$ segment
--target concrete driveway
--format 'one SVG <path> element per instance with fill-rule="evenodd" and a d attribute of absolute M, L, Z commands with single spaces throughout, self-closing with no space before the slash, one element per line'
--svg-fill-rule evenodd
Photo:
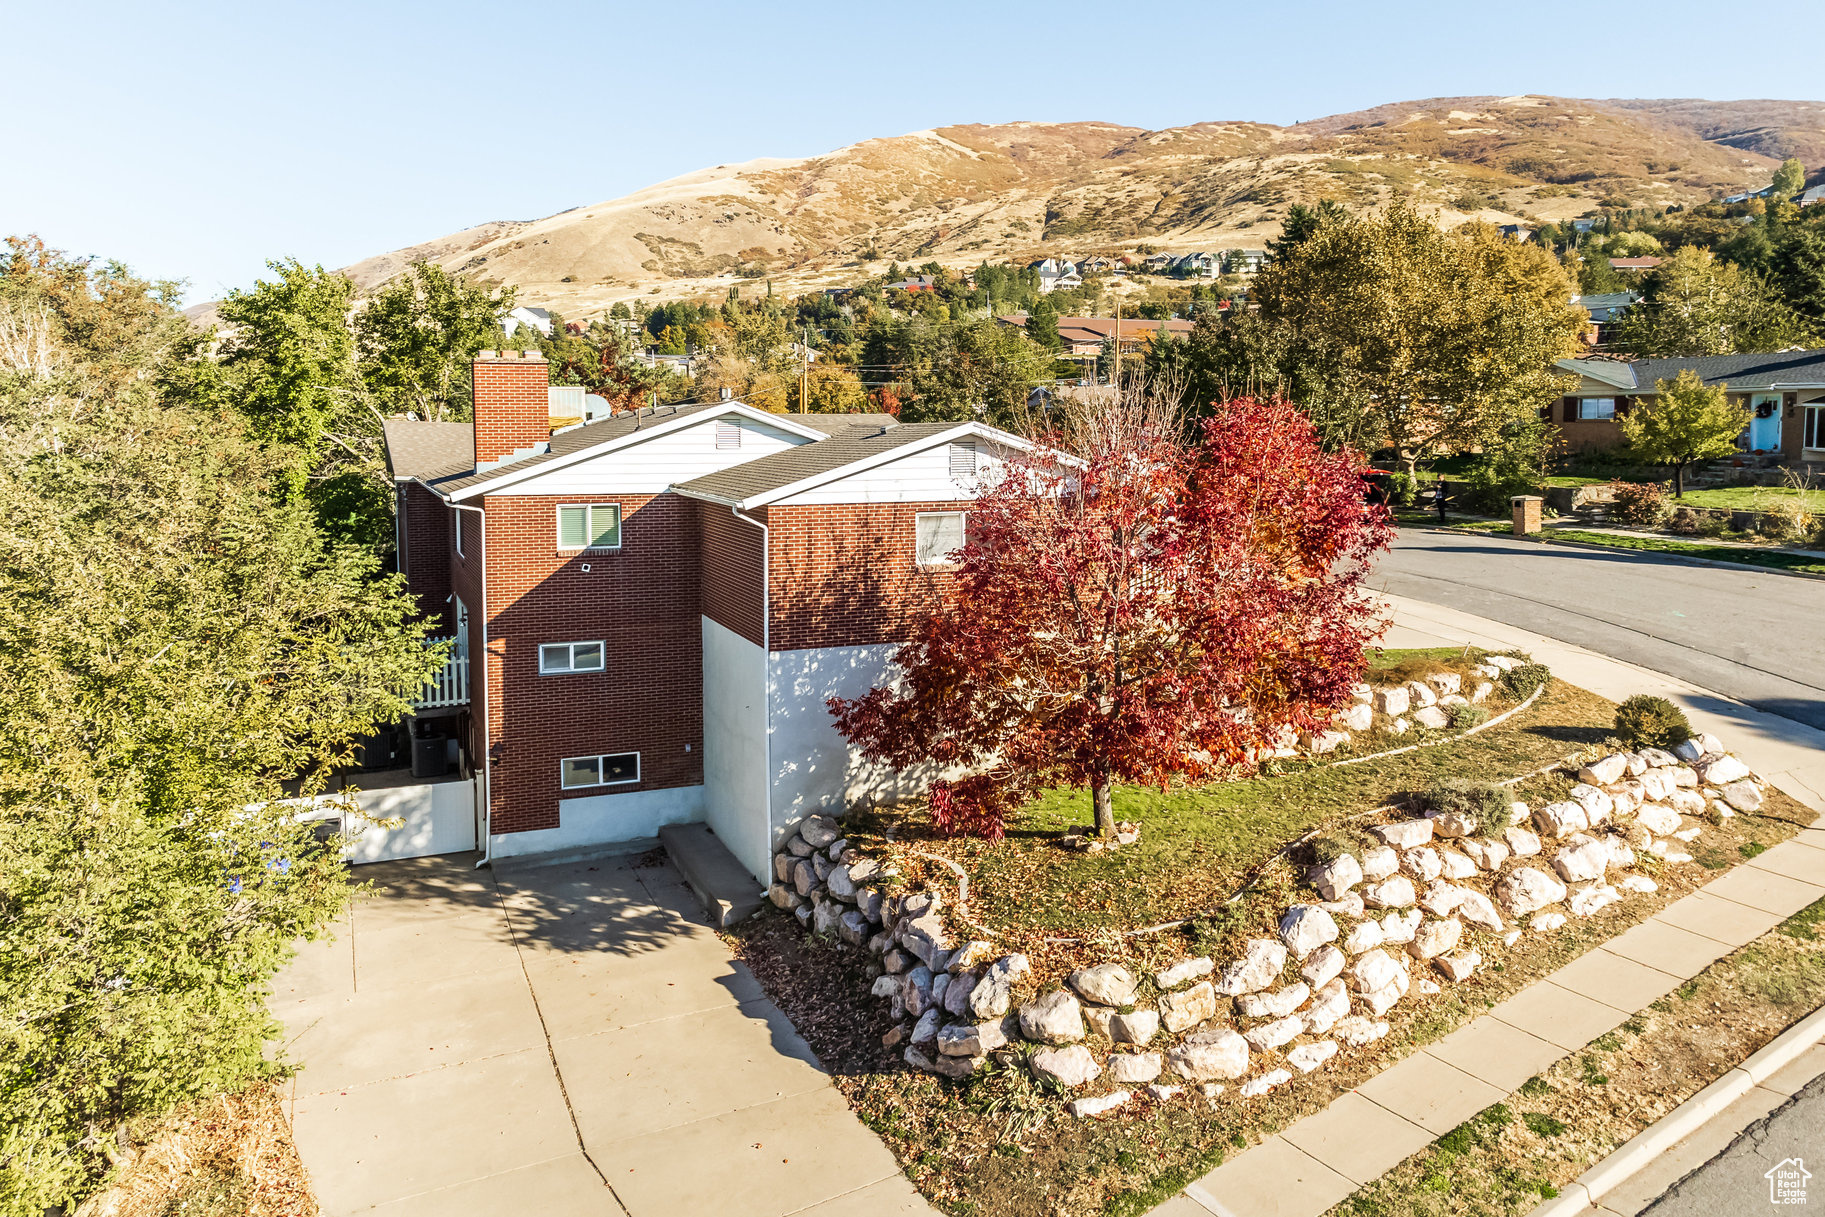
<path fill-rule="evenodd" d="M 1655 671 L 1820 730 L 1825 724 L 1825 583 L 1758 571 L 1701 565 L 1658 554 L 1559 548 L 1508 539 L 1405 528 L 1399 532 L 1392 551 L 1380 558 L 1368 583 L 1377 590 L 1445 606 L 1532 631 Z"/>
<path fill-rule="evenodd" d="M 288 1056 L 301 1065 L 287 1102 L 295 1138 L 325 1217 L 369 1212 L 447 1217 L 517 1211 L 556 1217 L 713 1213 L 730 1217 L 931 1213 L 885 1148 L 854 1116 L 804 1043 L 742 965 L 732 961 L 669 864 L 637 868 L 630 857 L 612 857 L 497 873 L 474 869 L 475 854 L 361 866 L 354 877 L 371 885 L 339 926 L 335 941 L 308 943 L 276 983 L 271 1007 L 286 1026 Z"/>

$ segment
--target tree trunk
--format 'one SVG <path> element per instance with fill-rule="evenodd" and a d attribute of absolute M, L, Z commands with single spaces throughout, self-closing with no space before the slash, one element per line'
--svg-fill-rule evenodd
<path fill-rule="evenodd" d="M 1099 763 L 1093 771 L 1091 788 L 1096 834 L 1102 840 L 1113 841 L 1116 831 L 1112 802 L 1112 781 L 1108 765 Z"/>
<path fill-rule="evenodd" d="M 1674 474 L 1675 498 L 1683 498 L 1683 472 L 1685 464 L 1682 462 L 1674 464 Z"/>

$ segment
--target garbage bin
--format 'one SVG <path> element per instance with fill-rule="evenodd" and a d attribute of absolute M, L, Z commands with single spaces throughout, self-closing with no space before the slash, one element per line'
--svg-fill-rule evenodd
<path fill-rule="evenodd" d="M 412 775 L 419 778 L 431 778 L 445 775 L 448 769 L 447 744 L 446 737 L 440 733 L 418 736 L 414 736 L 412 744 Z"/>

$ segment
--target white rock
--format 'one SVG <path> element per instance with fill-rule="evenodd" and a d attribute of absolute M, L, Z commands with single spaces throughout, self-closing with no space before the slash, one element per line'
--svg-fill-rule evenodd
<path fill-rule="evenodd" d="M 1315 906 L 1334 916 L 1362 917 L 1366 909 L 1361 894 L 1355 891 L 1349 891 L 1339 900 L 1320 902 Z"/>
<path fill-rule="evenodd" d="M 1723 801 L 1736 811 L 1748 813 L 1758 811 L 1763 805 L 1764 797 L 1760 789 L 1752 781 L 1744 780 L 1731 783 L 1723 787 L 1719 794 Z"/>
<path fill-rule="evenodd" d="M 1456 913 L 1460 920 L 1474 927 L 1494 932 L 1501 932 L 1505 925 L 1492 900 L 1481 892 L 1467 890 L 1457 906 Z"/>
<path fill-rule="evenodd" d="M 1303 960 L 1320 947 L 1337 939 L 1340 932 L 1334 920 L 1329 913 L 1312 905 L 1295 905 L 1280 918 L 1278 925 L 1281 940 L 1297 959 Z"/>
<path fill-rule="evenodd" d="M 945 1025 L 937 1033 L 937 1046 L 940 1053 L 946 1055 L 980 1057 L 1009 1043 L 1000 1019 L 980 1023 L 953 1023 Z"/>
<path fill-rule="evenodd" d="M 1522 936 L 1522 931 L 1519 929 L 1511 929 L 1503 933 L 1502 938 L 1504 947 L 1512 947 Z"/>
<path fill-rule="evenodd" d="M 1469 696 L 1469 700 L 1474 704 L 1480 703 L 1487 699 L 1494 691 L 1494 685 L 1486 680 L 1477 682 L 1474 686 Z"/>
<path fill-rule="evenodd" d="M 1523 660 L 1504 655 L 1489 655 L 1484 657 L 1484 663 L 1506 673 L 1521 665 Z"/>
<path fill-rule="evenodd" d="M 1303 737 L 1302 742 L 1308 751 L 1316 755 L 1326 754 L 1349 742 L 1351 737 L 1345 732 L 1325 731 Z"/>
<path fill-rule="evenodd" d="M 1138 980 L 1128 969 L 1119 964 L 1107 963 L 1088 968 L 1078 969 L 1069 975 L 1067 982 L 1077 993 L 1087 1000 L 1104 1005 L 1117 1007 L 1132 1005 Z"/>
<path fill-rule="evenodd" d="M 1234 962 L 1224 969 L 1216 990 L 1226 996 L 1237 996 L 1267 988 L 1277 979 L 1285 965 L 1287 950 L 1280 942 L 1261 939 L 1249 940 L 1243 959 Z"/>
<path fill-rule="evenodd" d="M 1183 960 L 1155 974 L 1156 983 L 1162 991 L 1172 990 L 1185 983 L 1211 974 L 1214 969 L 1214 961 L 1209 957 L 1197 957 Z"/>
<path fill-rule="evenodd" d="M 799 832 L 804 841 L 814 849 L 823 849 L 839 838 L 840 833 L 835 823 L 826 817 L 814 814 L 806 818 L 799 826 Z"/>
<path fill-rule="evenodd" d="M 1391 718 L 1399 717 L 1407 712 L 1411 704 L 1411 696 L 1404 687 L 1386 687 L 1374 690 L 1372 704 L 1375 711 Z"/>
<path fill-rule="evenodd" d="M 1072 1100 L 1067 1105 L 1067 1109 L 1071 1115 L 1077 1118 L 1090 1118 L 1100 1116 L 1118 1108 L 1130 1101 L 1131 1093 L 1126 1090 L 1117 1090 L 1101 1096 L 1087 1097 Z"/>
<path fill-rule="evenodd" d="M 1418 904 L 1422 910 L 1434 916 L 1447 916 L 1454 912 L 1467 890 L 1440 879 L 1431 883 L 1419 898 Z"/>
<path fill-rule="evenodd" d="M 972 940 L 956 951 L 952 956 L 947 966 L 952 973 L 975 970 L 991 962 L 995 957 L 995 948 L 992 943 L 982 940 Z"/>
<path fill-rule="evenodd" d="M 1504 831 L 1504 842 L 1514 858 L 1537 855 L 1541 849 L 1540 838 L 1534 833 L 1522 827 L 1510 827 Z"/>
<path fill-rule="evenodd" d="M 1373 689 L 1366 683 L 1358 682 L 1352 686 L 1351 691 L 1353 703 L 1359 705 L 1372 705 L 1373 699 Z"/>
<path fill-rule="evenodd" d="M 1434 707 L 1438 700 L 1438 694 L 1428 685 L 1420 681 L 1410 681 L 1401 687 L 1406 689 L 1412 699 L 1414 705 L 1421 707 Z"/>
<path fill-rule="evenodd" d="M 1657 884 L 1645 876 L 1637 874 L 1630 874 L 1619 880 L 1616 886 L 1625 891 L 1637 894 L 1650 894 L 1657 891 Z"/>
<path fill-rule="evenodd" d="M 1434 967 L 1455 983 L 1460 983 L 1472 975 L 1481 961 L 1481 955 L 1475 950 L 1463 950 L 1439 956 L 1432 960 Z"/>
<path fill-rule="evenodd" d="M 1724 749 L 1722 742 L 1710 734 L 1700 734 L 1675 746 L 1673 752 L 1679 760 L 1692 763 L 1707 757 L 1722 756 Z"/>
<path fill-rule="evenodd" d="M 1106 1039 L 1113 1039 L 1112 1021 L 1118 1014 L 1114 1009 L 1087 1003 L 1083 1008 L 1083 1016 L 1091 1032 Z"/>
<path fill-rule="evenodd" d="M 1601 841 L 1585 836 L 1574 836 L 1567 844 L 1558 850 L 1552 860 L 1555 871 L 1568 883 L 1593 881 L 1602 878 L 1610 862 L 1610 851 Z"/>
<path fill-rule="evenodd" d="M 1497 886 L 1496 895 L 1502 906 L 1512 916 L 1524 916 L 1565 899 L 1566 886 L 1553 876 L 1533 867 L 1523 867 L 1506 874 Z"/>
<path fill-rule="evenodd" d="M 1668 835 L 1678 830 L 1680 823 L 1679 813 L 1670 807 L 1657 803 L 1647 803 L 1637 812 L 1635 823 L 1653 835 Z"/>
<path fill-rule="evenodd" d="M 1409 719 L 1405 717 L 1400 717 L 1391 720 L 1386 726 L 1386 731 L 1390 734 L 1396 736 L 1404 735 L 1412 727 Z"/>
<path fill-rule="evenodd" d="M 1466 837 L 1476 833 L 1477 822 L 1474 817 L 1453 812 L 1437 812 L 1430 815 L 1434 824 L 1435 838 L 1453 839 Z"/>
<path fill-rule="evenodd" d="M 1159 1011 L 1162 1023 L 1167 1032 L 1176 1034 L 1213 1017 L 1216 1012 L 1216 996 L 1212 983 L 1205 981 L 1179 992 L 1163 994 L 1159 1000 Z"/>
<path fill-rule="evenodd" d="M 1244 1038 L 1254 1049 L 1261 1050 L 1279 1047 L 1291 1041 L 1303 1032 L 1304 1020 L 1297 1016 L 1288 1016 L 1244 1032 Z"/>
<path fill-rule="evenodd" d="M 1702 833 L 1702 828 L 1696 825 L 1691 827 L 1683 828 L 1671 834 L 1673 839 L 1688 844 L 1697 839 Z M 1664 857 L 1664 849 L 1661 853 Z"/>
<path fill-rule="evenodd" d="M 1530 817 L 1529 805 L 1523 801 L 1512 801 L 1509 806 L 1509 825 L 1521 825 L 1527 822 Z"/>
<path fill-rule="evenodd" d="M 1578 803 L 1584 812 L 1589 828 L 1595 828 L 1608 821 L 1614 810 L 1614 801 L 1608 793 L 1581 783 L 1572 788 L 1570 795 L 1572 801 Z"/>
<path fill-rule="evenodd" d="M 1243 1037 L 1232 1029 L 1224 1028 L 1192 1037 L 1167 1051 L 1168 1062 L 1177 1074 L 1189 1080 L 1202 1082 L 1212 1079 L 1233 1079 L 1246 1075 L 1249 1062 L 1249 1045 Z"/>
<path fill-rule="evenodd" d="M 1286 1053 L 1288 1062 L 1305 1074 L 1318 1068 L 1336 1054 L 1339 1049 L 1337 1043 L 1328 1040 L 1302 1045 Z"/>
<path fill-rule="evenodd" d="M 1025 954 L 1014 954 L 997 960 L 985 971 L 972 990 L 969 999 L 969 1013 L 980 1019 L 999 1017 L 1007 1013 L 1011 1003 L 1013 983 L 1030 972 L 1030 964 Z"/>
<path fill-rule="evenodd" d="M 1393 875 L 1398 871 L 1400 860 L 1398 852 L 1394 849 L 1385 845 L 1371 848 L 1364 853 L 1361 864 L 1363 879 L 1370 881 L 1378 881 Z"/>
<path fill-rule="evenodd" d="M 1431 730 L 1442 730 L 1449 726 L 1451 721 L 1449 713 L 1445 709 L 1435 706 L 1431 706 L 1416 711 L 1412 716 L 1412 721 L 1416 726 Z"/>
<path fill-rule="evenodd" d="M 1422 919 L 1422 913 L 1417 909 L 1409 909 L 1404 912 L 1391 912 L 1381 920 L 1380 924 L 1385 944 L 1403 944 L 1411 942 Z"/>
<path fill-rule="evenodd" d="M 1385 1021 L 1377 1021 L 1358 1015 L 1351 1015 L 1339 1021 L 1333 1029 L 1335 1038 L 1345 1046 L 1354 1048 L 1363 1046 L 1386 1036 L 1389 1032 L 1389 1024 Z"/>
<path fill-rule="evenodd" d="M 1343 854 L 1327 865 L 1313 867 L 1310 873 L 1312 884 L 1326 900 L 1333 901 L 1340 899 L 1352 888 L 1363 881 L 1364 873 L 1357 859 L 1352 854 Z"/>
<path fill-rule="evenodd" d="M 1727 785 L 1741 780 L 1750 776 L 1751 772 L 1748 767 L 1735 757 L 1726 755 L 1703 763 L 1697 768 L 1703 783 L 1716 786 Z"/>
<path fill-rule="evenodd" d="M 1326 944 L 1313 953 L 1302 966 L 1301 973 L 1307 985 L 1314 990 L 1322 987 L 1341 973 L 1347 962 L 1344 952 L 1332 944 Z"/>
<path fill-rule="evenodd" d="M 1686 789 L 1694 789 L 1701 784 L 1697 771 L 1689 765 L 1682 765 L 1669 771 L 1677 788 Z"/>
<path fill-rule="evenodd" d="M 1387 845 L 1402 849 L 1411 849 L 1425 844 L 1433 838 L 1435 824 L 1430 820 L 1423 817 L 1370 827 L 1370 831 Z"/>
<path fill-rule="evenodd" d="M 1462 934 L 1462 925 L 1454 917 L 1429 918 L 1421 924 L 1412 943 L 1408 947 L 1409 954 L 1418 959 L 1428 960 L 1452 950 L 1458 945 Z"/>
<path fill-rule="evenodd" d="M 1164 1056 L 1158 1052 L 1113 1054 L 1108 1058 L 1107 1071 L 1112 1081 L 1126 1083 L 1145 1083 L 1155 1081 L 1160 1075 L 1164 1066 Z"/>
<path fill-rule="evenodd" d="M 1282 1069 L 1277 1069 L 1246 1081 L 1239 1089 L 1239 1094 L 1244 1097 L 1258 1097 L 1266 1094 L 1278 1086 L 1290 1080 L 1292 1076 L 1290 1072 Z"/>
<path fill-rule="evenodd" d="M 1304 1004 L 1310 994 L 1309 986 L 1302 982 L 1274 992 L 1246 994 L 1237 999 L 1237 1009 L 1243 1017 L 1277 1019 L 1291 1014 Z"/>
<path fill-rule="evenodd" d="M 1381 1015 L 1405 994 L 1410 983 L 1407 969 L 1384 951 L 1376 950 L 1364 954 L 1355 961 L 1350 971 L 1351 980 L 1365 1006 L 1376 1016 Z"/>
<path fill-rule="evenodd" d="M 1462 677 L 1455 673 L 1434 673 L 1426 676 L 1426 682 L 1442 695 L 1458 693 L 1462 687 Z"/>
<path fill-rule="evenodd" d="M 1359 703 L 1348 708 L 1339 715 L 1339 725 L 1347 731 L 1360 733 L 1368 730 L 1373 726 L 1374 712 L 1371 704 Z"/>
<path fill-rule="evenodd" d="M 1573 914 L 1582 917 L 1589 917 L 1621 899 L 1621 894 L 1613 887 L 1604 883 L 1595 883 L 1572 892 L 1568 905 Z"/>
<path fill-rule="evenodd" d="M 1706 802 L 1704 796 L 1694 789 L 1679 788 L 1675 790 L 1667 803 L 1677 812 L 1688 815 L 1703 815 L 1706 809 Z"/>
<path fill-rule="evenodd" d="M 1087 1047 L 1080 1044 L 1074 1044 L 1067 1047 L 1043 1050 L 1035 1053 L 1029 1058 L 1029 1065 L 1035 1074 L 1072 1088 L 1086 1084 L 1100 1076 L 1102 1071 Z"/>
<path fill-rule="evenodd" d="M 1622 780 L 1628 773 L 1628 757 L 1623 754 L 1612 754 L 1581 769 L 1578 774 L 1579 780 L 1594 787 L 1605 787 Z"/>
<path fill-rule="evenodd" d="M 1341 1018 L 1348 1014 L 1350 1006 L 1348 993 L 1343 980 L 1339 977 L 1329 982 L 1316 992 L 1311 1006 L 1303 1015 L 1305 1033 L 1316 1035 L 1325 1034 Z"/>
<path fill-rule="evenodd" d="M 1503 843 L 1478 837 L 1466 838 L 1462 843 L 1463 850 L 1475 867 L 1486 872 L 1499 872 L 1510 855 L 1510 847 Z"/>
<path fill-rule="evenodd" d="M 1644 771 L 1639 780 L 1642 789 L 1643 801 L 1651 803 L 1669 799 L 1677 788 L 1670 774 L 1659 768 L 1651 768 Z"/>
<path fill-rule="evenodd" d="M 1433 996 L 1440 992 L 1440 986 L 1425 976 L 1421 976 L 1413 982 L 1413 991 L 1423 996 Z"/>
<path fill-rule="evenodd" d="M 1443 876 L 1450 880 L 1460 880 L 1470 878 L 1478 873 L 1478 865 L 1464 854 L 1452 849 L 1441 849 L 1437 851 L 1443 868 Z"/>
<path fill-rule="evenodd" d="M 1438 878 L 1442 874 L 1443 866 L 1438 851 L 1429 847 L 1419 847 L 1408 850 L 1402 858 L 1401 868 L 1403 873 L 1411 877 L 1418 883 L 1426 883 Z"/>
<path fill-rule="evenodd" d="M 1146 1092 L 1150 1098 L 1158 1102 L 1168 1102 L 1184 1091 L 1184 1087 L 1175 1085 L 1162 1085 L 1156 1084 L 1147 1086 Z"/>
<path fill-rule="evenodd" d="M 1072 994 L 1064 990 L 1054 990 L 1020 1007 L 1018 1016 L 1021 1033 L 1024 1038 L 1038 1043 L 1063 1044 L 1082 1039 L 1086 1033 L 1080 1004 Z"/>
<path fill-rule="evenodd" d="M 1156 1009 L 1143 1008 L 1124 1014 L 1116 1014 L 1111 1018 L 1109 1035 L 1112 1040 L 1119 1043 L 1145 1044 L 1151 1041 L 1158 1033 L 1160 1025 L 1160 1016 Z"/>
<path fill-rule="evenodd" d="M 1533 812 L 1533 819 L 1536 827 L 1542 835 L 1558 838 L 1578 832 L 1587 831 L 1590 826 L 1587 815 L 1580 804 L 1570 801 L 1561 801 L 1544 805 Z"/>
<path fill-rule="evenodd" d="M 1363 891 L 1365 906 L 1372 908 L 1404 908 L 1412 905 L 1417 897 L 1413 882 L 1404 875 L 1398 875 L 1368 886 Z"/>
<path fill-rule="evenodd" d="M 1382 945 L 1384 937 L 1381 924 L 1374 921 L 1363 921 L 1353 926 L 1343 939 L 1343 948 L 1349 955 L 1358 955 Z"/>
<path fill-rule="evenodd" d="M 1567 920 L 1566 915 L 1556 912 L 1549 912 L 1540 914 L 1532 918 L 1528 927 L 1536 933 L 1544 934 L 1553 932 L 1563 927 Z"/>
<path fill-rule="evenodd" d="M 1607 852 L 1608 869 L 1613 870 L 1633 866 L 1636 861 L 1635 854 L 1623 838 L 1615 836 L 1607 836 L 1600 840 Z"/>

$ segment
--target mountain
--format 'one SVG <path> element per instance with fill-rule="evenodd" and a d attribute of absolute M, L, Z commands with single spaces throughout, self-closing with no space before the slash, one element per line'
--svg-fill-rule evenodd
<path fill-rule="evenodd" d="M 1763 187 L 1781 158 L 1796 154 L 1815 169 L 1825 158 L 1825 103 L 1784 101 L 1590 100 L 1523 96 L 1447 98 L 1398 103 L 1283 127 L 1247 121 L 1202 123 L 1154 131 L 1098 122 L 965 125 L 865 141 L 815 158 L 759 160 L 702 170 L 625 196 L 530 222 L 493 222 L 346 267 L 362 287 L 374 287 L 420 256 L 491 283 L 518 284 L 521 301 L 579 316 L 634 297 L 718 294 L 744 279 L 768 279 L 785 292 L 849 282 L 894 262 L 949 264 L 1130 250 L 1141 244 L 1173 251 L 1262 247 L 1276 235 L 1288 205 L 1331 197 L 1359 209 L 1402 198 L 1451 224 L 1475 217 L 1501 223 L 1566 219 L 1604 205 L 1694 204 L 1736 189 Z"/>

